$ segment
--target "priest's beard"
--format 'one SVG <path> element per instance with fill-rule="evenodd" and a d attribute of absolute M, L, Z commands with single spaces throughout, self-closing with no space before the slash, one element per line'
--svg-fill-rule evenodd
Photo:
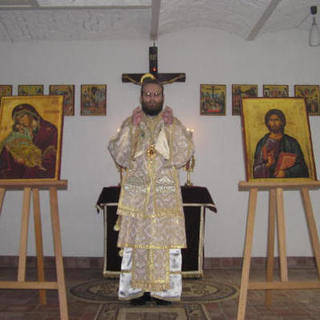
<path fill-rule="evenodd" d="M 163 105 L 163 100 L 159 101 L 161 102 L 151 104 L 143 101 L 141 103 L 142 109 L 145 114 L 151 116 L 156 116 L 162 111 Z"/>

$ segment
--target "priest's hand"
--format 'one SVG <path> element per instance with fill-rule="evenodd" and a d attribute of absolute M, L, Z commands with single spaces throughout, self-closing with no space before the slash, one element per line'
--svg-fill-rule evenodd
<path fill-rule="evenodd" d="M 166 106 L 163 111 L 162 116 L 163 119 L 165 124 L 169 125 L 172 124 L 173 120 L 173 112 L 171 108 L 167 106 Z"/>
<path fill-rule="evenodd" d="M 134 126 L 138 126 L 142 119 L 143 114 L 142 113 L 142 109 L 139 107 L 138 107 L 134 109 L 132 115 L 132 121 Z"/>

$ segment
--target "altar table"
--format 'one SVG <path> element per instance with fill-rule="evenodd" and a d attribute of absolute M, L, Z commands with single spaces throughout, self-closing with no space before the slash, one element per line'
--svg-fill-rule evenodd
<path fill-rule="evenodd" d="M 187 242 L 187 248 L 182 250 L 182 276 L 198 278 L 202 277 L 203 273 L 204 237 L 205 215 L 205 209 L 207 208 L 214 212 L 217 212 L 215 204 L 212 199 L 210 194 L 205 187 L 193 186 L 189 187 L 183 186 L 181 188 L 185 218 Z M 120 273 L 121 263 L 121 259 L 117 245 L 118 232 L 113 229 L 117 219 L 116 213 L 120 191 L 120 186 L 114 186 L 112 187 L 104 187 L 100 194 L 97 203 L 98 210 L 103 210 L 104 228 L 104 260 L 103 273 L 104 277 L 118 277 Z"/>

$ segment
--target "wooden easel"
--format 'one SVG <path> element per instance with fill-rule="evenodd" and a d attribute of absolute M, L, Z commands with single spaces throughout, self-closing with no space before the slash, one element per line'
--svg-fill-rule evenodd
<path fill-rule="evenodd" d="M 0 289 L 39 289 L 40 304 L 46 304 L 46 293 L 45 289 L 53 289 L 58 290 L 60 313 L 60 320 L 68 320 L 68 313 L 63 263 L 58 206 L 57 189 L 63 189 L 67 188 L 67 180 L 61 180 L 57 181 L 47 182 L 42 181 L 36 182 L 0 182 L 0 213 L 2 206 L 4 196 L 7 189 L 24 189 L 20 237 L 19 261 L 17 281 L 0 281 Z M 43 248 L 41 225 L 39 189 L 48 189 L 50 197 L 50 208 L 55 257 L 57 280 L 56 282 L 49 281 L 45 281 L 44 271 Z M 27 244 L 30 208 L 31 192 L 33 193 L 33 203 L 34 223 L 37 257 L 38 281 L 26 281 L 25 277 L 26 271 Z"/>
<path fill-rule="evenodd" d="M 238 309 L 237 320 L 244 320 L 247 300 L 247 290 L 266 290 L 265 304 L 270 307 L 271 303 L 272 295 L 271 290 L 308 289 L 320 289 L 320 249 L 318 233 L 314 217 L 309 193 L 309 189 L 320 189 L 320 182 L 316 181 L 304 182 L 246 182 L 242 181 L 239 184 L 239 190 L 250 190 L 244 254 Z M 300 190 L 304 207 L 314 255 L 316 262 L 318 273 L 318 280 L 312 281 L 297 281 L 299 282 L 288 281 L 288 273 L 286 251 L 285 222 L 283 200 L 283 189 L 296 189 Z M 254 227 L 254 223 L 258 190 L 269 190 L 269 217 L 268 240 L 266 282 L 253 282 L 249 283 L 249 277 Z M 275 216 L 277 216 L 278 239 L 280 263 L 280 281 L 273 281 L 274 261 L 275 223 L 276 223 Z"/>

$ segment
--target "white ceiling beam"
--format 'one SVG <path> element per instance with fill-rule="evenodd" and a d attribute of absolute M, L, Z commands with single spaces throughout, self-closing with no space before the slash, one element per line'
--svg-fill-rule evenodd
<path fill-rule="evenodd" d="M 146 0 L 137 0 L 133 1 L 123 0 L 107 0 L 103 1 L 89 0 L 84 0 L 78 1 L 76 0 L 72 2 L 68 1 L 52 0 L 48 1 L 36 0 L 0 0 L 0 10 L 17 10 L 40 9 L 45 9 L 43 10 L 52 9 L 148 9 L 151 7 L 149 2 Z"/>
<path fill-rule="evenodd" d="M 156 41 L 158 38 L 159 22 L 160 12 L 161 0 L 152 0 L 152 8 L 151 29 L 150 36 L 151 40 Z"/>
<path fill-rule="evenodd" d="M 28 0 L 0 0 L 0 8 L 4 7 L 9 8 L 14 8 L 18 7 L 25 8 L 32 8 L 33 6 L 33 5 L 32 1 Z"/>
<path fill-rule="evenodd" d="M 30 0 L 30 2 L 33 8 L 39 8 L 39 4 L 37 0 Z"/>
<path fill-rule="evenodd" d="M 48 8 L 55 7 L 110 7 L 108 8 L 117 7 L 139 7 L 146 6 L 150 7 L 150 0 L 37 0 L 40 7 L 50 7 Z"/>
<path fill-rule="evenodd" d="M 251 41 L 253 41 L 261 30 L 268 19 L 271 16 L 275 9 L 277 7 L 281 0 L 271 0 L 269 5 L 266 8 L 263 13 L 261 17 L 254 26 L 249 34 L 246 39 L 246 40 Z"/>

